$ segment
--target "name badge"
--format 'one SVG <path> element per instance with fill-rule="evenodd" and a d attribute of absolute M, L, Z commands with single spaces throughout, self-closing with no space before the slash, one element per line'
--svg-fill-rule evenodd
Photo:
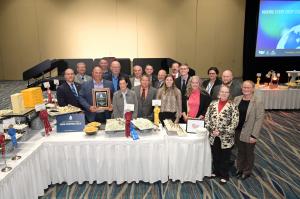
<path fill-rule="evenodd" d="M 54 84 L 58 86 L 59 84 L 59 80 L 55 79 L 54 80 Z"/>
<path fill-rule="evenodd" d="M 134 104 L 125 104 L 125 108 L 124 109 L 125 111 L 129 111 L 133 112 L 134 110 Z"/>
<path fill-rule="evenodd" d="M 45 88 L 50 88 L 50 83 L 48 82 L 44 82 L 43 85 Z"/>
<path fill-rule="evenodd" d="M 152 100 L 152 106 L 161 106 L 161 100 Z"/>

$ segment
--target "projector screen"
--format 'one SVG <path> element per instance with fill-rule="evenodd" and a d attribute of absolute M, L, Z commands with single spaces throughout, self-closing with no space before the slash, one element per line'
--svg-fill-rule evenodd
<path fill-rule="evenodd" d="M 300 0 L 260 0 L 259 16 L 257 33 L 256 48 L 256 57 L 271 57 L 300 56 Z"/>

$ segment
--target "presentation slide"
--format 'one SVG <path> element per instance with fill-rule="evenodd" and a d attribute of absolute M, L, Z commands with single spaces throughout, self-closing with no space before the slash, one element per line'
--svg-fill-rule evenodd
<path fill-rule="evenodd" d="M 280 0 L 281 1 L 273 0 L 261 0 L 260 2 L 258 26 L 256 46 L 256 57 L 271 57 L 300 56 L 300 0 L 286 0 L 288 1 Z"/>

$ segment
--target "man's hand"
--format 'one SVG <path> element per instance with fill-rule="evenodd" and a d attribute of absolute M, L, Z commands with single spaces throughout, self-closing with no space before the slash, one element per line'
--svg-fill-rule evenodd
<path fill-rule="evenodd" d="M 96 112 L 97 110 L 96 106 L 90 106 L 90 110 L 89 108 L 90 112 Z"/>

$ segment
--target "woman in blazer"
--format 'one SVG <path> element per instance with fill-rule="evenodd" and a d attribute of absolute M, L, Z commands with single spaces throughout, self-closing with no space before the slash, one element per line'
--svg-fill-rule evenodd
<path fill-rule="evenodd" d="M 193 118 L 204 119 L 205 114 L 209 105 L 211 101 L 211 99 L 209 95 L 206 91 L 201 89 L 202 87 L 202 82 L 199 76 L 194 76 L 189 79 L 187 86 L 186 94 L 187 98 L 187 104 L 186 108 L 183 108 L 183 114 L 182 112 L 183 119 L 186 123 L 189 118 Z"/>
<path fill-rule="evenodd" d="M 204 81 L 203 84 L 203 86 L 207 92 L 208 92 L 210 96 L 213 96 L 214 87 L 218 85 L 222 84 L 222 82 L 218 77 L 219 71 L 217 67 L 210 67 L 207 72 L 209 77 L 209 79 Z"/>
<path fill-rule="evenodd" d="M 210 106 L 209 106 L 205 116 L 205 126 L 209 132 L 209 137 L 212 151 L 213 161 L 213 170 L 212 177 L 220 177 L 220 183 L 225 184 L 229 179 L 229 174 L 228 174 L 230 166 L 231 147 L 232 147 L 234 143 L 234 139 L 235 129 L 237 127 L 239 118 L 239 113 L 237 107 L 233 102 L 229 100 L 230 90 L 228 86 L 222 85 L 219 91 L 219 99 L 215 101 L 211 102 Z"/>
<path fill-rule="evenodd" d="M 263 122 L 264 114 L 264 107 L 262 101 L 257 98 L 254 94 L 255 84 L 249 80 L 245 80 L 242 85 L 242 91 L 243 95 L 235 97 L 234 101 L 238 107 L 239 113 L 239 121 L 238 126 L 236 129 L 235 139 L 235 143 L 238 149 L 237 162 L 237 171 L 236 175 L 243 180 L 250 176 L 254 165 L 254 151 L 255 145 L 259 136 L 261 127 Z"/>
<path fill-rule="evenodd" d="M 113 100 L 113 107 L 112 118 L 123 118 L 125 113 L 124 108 L 125 108 L 125 104 L 134 104 L 134 109 L 132 117 L 135 118 L 137 118 L 138 108 L 138 101 L 135 92 L 127 88 L 128 82 L 129 81 L 128 78 L 122 77 L 119 80 L 119 84 L 120 90 L 119 90 L 114 93 Z"/>

